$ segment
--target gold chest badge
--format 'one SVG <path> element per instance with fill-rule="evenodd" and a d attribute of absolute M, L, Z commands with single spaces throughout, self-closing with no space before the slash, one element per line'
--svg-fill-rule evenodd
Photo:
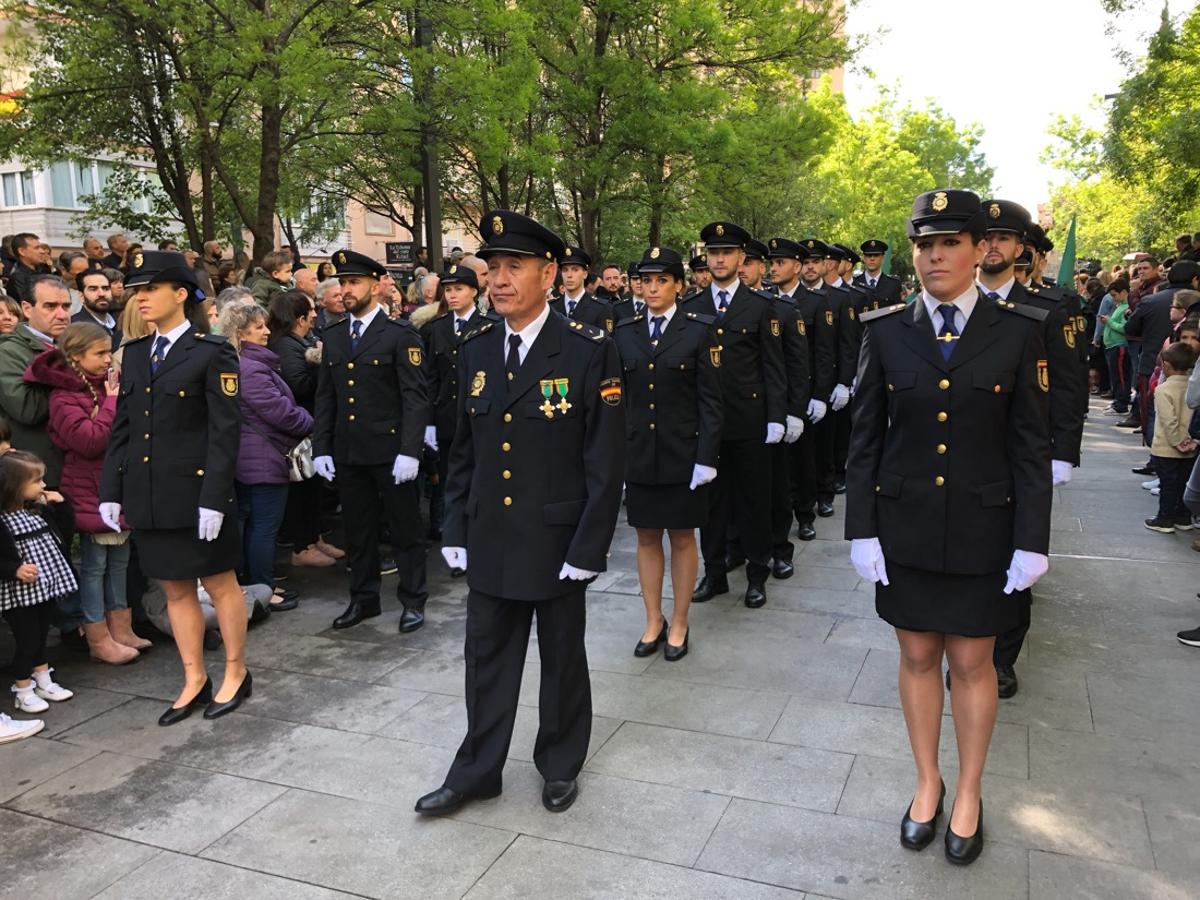
<path fill-rule="evenodd" d="M 470 389 L 470 396 L 477 397 L 481 396 L 486 384 L 486 373 L 482 370 L 478 370 L 473 377 Z"/>
<path fill-rule="evenodd" d="M 1069 348 L 1074 349 L 1076 345 L 1076 333 L 1074 324 L 1072 323 L 1062 326 L 1062 330 L 1065 342 Z"/>
<path fill-rule="evenodd" d="M 1040 388 L 1044 393 L 1048 393 L 1049 389 L 1049 373 L 1047 360 L 1037 360 L 1037 374 L 1038 384 Z"/>

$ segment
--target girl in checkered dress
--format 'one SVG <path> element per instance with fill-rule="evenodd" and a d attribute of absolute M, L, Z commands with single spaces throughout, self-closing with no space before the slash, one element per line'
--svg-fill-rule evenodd
<path fill-rule="evenodd" d="M 68 700 L 74 694 L 52 681 L 52 671 L 46 662 L 45 643 L 56 600 L 77 589 L 76 578 L 59 545 L 57 533 L 37 509 L 39 502 L 44 502 L 44 465 L 34 454 L 13 449 L 0 457 L 0 612 L 11 628 L 16 646 L 13 663 L 16 680 L 12 687 L 17 711 L 35 713 L 48 709 L 48 701 Z"/>

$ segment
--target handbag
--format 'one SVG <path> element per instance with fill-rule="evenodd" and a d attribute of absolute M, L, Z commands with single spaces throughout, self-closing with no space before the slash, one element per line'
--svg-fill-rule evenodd
<path fill-rule="evenodd" d="M 316 474 L 312 452 L 312 442 L 310 437 L 305 437 L 299 443 L 283 454 L 288 473 L 289 482 L 304 482 Z M 243 422 L 247 425 L 269 444 L 275 446 L 274 442 L 248 419 L 244 417 Z"/>

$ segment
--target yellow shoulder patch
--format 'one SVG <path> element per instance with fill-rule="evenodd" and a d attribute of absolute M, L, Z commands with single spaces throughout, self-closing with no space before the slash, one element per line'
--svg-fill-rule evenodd
<path fill-rule="evenodd" d="M 235 372 L 233 373 L 226 373 L 222 372 L 220 378 L 220 382 L 222 391 L 226 396 L 234 397 L 238 396 L 239 378 L 239 374 Z"/>

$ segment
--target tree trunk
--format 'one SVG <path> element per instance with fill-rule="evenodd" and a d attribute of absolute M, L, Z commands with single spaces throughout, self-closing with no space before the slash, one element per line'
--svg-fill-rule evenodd
<path fill-rule="evenodd" d="M 283 110 L 277 102 L 263 104 L 261 112 L 260 160 L 257 203 L 251 229 L 253 238 L 252 265 L 258 266 L 266 254 L 275 248 L 275 222 L 279 185 L 279 170 L 281 158 L 281 137 Z"/>
<path fill-rule="evenodd" d="M 413 204 L 411 224 L 411 233 L 413 241 L 419 246 L 428 246 L 424 242 L 424 195 L 422 186 L 418 183 L 412 188 L 412 196 Z"/>

